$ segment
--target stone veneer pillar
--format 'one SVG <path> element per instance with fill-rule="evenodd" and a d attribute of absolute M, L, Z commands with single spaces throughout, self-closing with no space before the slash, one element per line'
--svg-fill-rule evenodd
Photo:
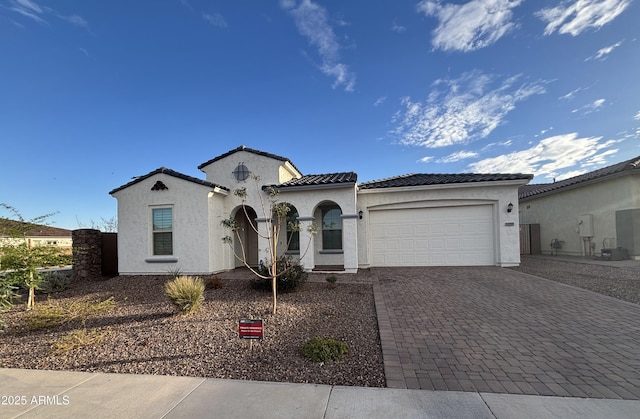
<path fill-rule="evenodd" d="M 72 254 L 73 266 L 73 278 L 76 280 L 99 280 L 102 276 L 102 252 L 101 231 L 92 229 L 80 229 L 72 231 L 73 250 Z"/>

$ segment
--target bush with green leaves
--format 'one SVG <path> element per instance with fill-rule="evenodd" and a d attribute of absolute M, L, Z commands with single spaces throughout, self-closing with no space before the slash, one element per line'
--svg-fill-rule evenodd
<path fill-rule="evenodd" d="M 337 340 L 332 337 L 325 337 L 315 336 L 306 343 L 302 348 L 302 353 L 305 358 L 315 362 L 332 362 L 339 361 L 348 351 L 348 345 L 345 343 Z"/>
<path fill-rule="evenodd" d="M 165 293 L 181 314 L 189 314 L 197 310 L 201 305 L 204 300 L 205 283 L 198 277 L 186 276 L 179 276 L 169 281 L 165 285 Z"/>
<path fill-rule="evenodd" d="M 285 255 L 280 257 L 277 261 L 276 268 L 279 276 L 276 281 L 277 292 L 289 292 L 294 290 L 307 280 L 308 274 L 297 260 Z M 253 279 L 251 284 L 253 289 L 271 291 L 272 289 L 272 280 L 269 276 L 270 269 L 266 265 L 261 264 L 258 270 L 259 273 L 267 277 L 266 279 L 260 278 Z"/>
<path fill-rule="evenodd" d="M 40 292 L 45 293 L 52 293 L 67 290 L 71 285 L 71 279 L 70 275 L 60 271 L 53 271 L 42 274 L 42 281 L 40 285 Z"/>

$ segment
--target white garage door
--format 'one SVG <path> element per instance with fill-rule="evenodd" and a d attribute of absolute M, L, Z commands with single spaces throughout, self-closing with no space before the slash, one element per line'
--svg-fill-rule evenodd
<path fill-rule="evenodd" d="M 465 206 L 383 210 L 370 212 L 372 266 L 474 266 L 495 264 L 493 211 L 491 205 Z"/>

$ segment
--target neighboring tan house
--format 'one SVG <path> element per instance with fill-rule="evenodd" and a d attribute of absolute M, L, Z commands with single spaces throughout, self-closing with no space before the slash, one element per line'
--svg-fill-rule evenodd
<path fill-rule="evenodd" d="M 58 247 L 71 251 L 72 245 L 72 231 L 70 230 L 44 225 L 30 225 L 28 233 L 24 239 L 11 239 L 9 234 L 5 232 L 17 228 L 18 224 L 26 224 L 19 221 L 2 218 L 0 221 L 0 240 L 26 242 L 29 247 L 44 245 Z"/>
<path fill-rule="evenodd" d="M 520 209 L 520 222 L 524 225 L 539 225 L 541 247 L 542 253 L 549 254 L 580 256 L 603 256 L 607 258 L 627 258 L 640 259 L 640 156 L 632 159 L 568 179 L 548 184 L 534 184 L 521 186 L 519 191 Z"/>
<path fill-rule="evenodd" d="M 513 174 L 464 174 L 442 175 L 416 174 L 357 184 L 357 173 L 349 172 L 314 175 L 305 175 L 287 158 L 241 146 L 202 164 L 198 168 L 206 174 L 206 181 L 164 168 L 160 168 L 111 191 L 118 202 L 118 253 L 120 274 L 153 274 L 179 270 L 184 273 L 216 273 L 243 265 L 234 256 L 244 245 L 249 263 L 253 265 L 268 260 L 266 239 L 255 233 L 250 224 L 263 233 L 267 224 L 260 197 L 267 203 L 265 187 L 271 186 L 279 191 L 278 201 L 291 205 L 291 217 L 301 223 L 301 232 L 290 231 L 278 245 L 279 250 L 286 247 L 286 240 L 291 239 L 290 253 L 300 257 L 305 270 L 329 270 L 355 272 L 360 268 L 387 266 L 454 266 L 465 265 L 514 266 L 520 263 L 517 200 L 518 187 L 528 182 L 533 175 Z M 243 228 L 242 244 L 238 239 L 230 246 L 221 239 L 231 234 L 220 222 L 232 216 Z M 246 187 L 246 214 L 233 190 Z M 313 224 L 320 228 L 316 235 L 309 234 L 307 227 Z M 258 185 L 249 173 L 259 177 Z"/>

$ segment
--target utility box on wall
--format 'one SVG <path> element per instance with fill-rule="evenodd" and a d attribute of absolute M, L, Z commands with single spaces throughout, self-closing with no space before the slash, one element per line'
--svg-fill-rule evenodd
<path fill-rule="evenodd" d="M 593 218 L 593 214 L 584 214 L 579 217 L 578 224 L 578 231 L 580 237 L 594 237 Z"/>

